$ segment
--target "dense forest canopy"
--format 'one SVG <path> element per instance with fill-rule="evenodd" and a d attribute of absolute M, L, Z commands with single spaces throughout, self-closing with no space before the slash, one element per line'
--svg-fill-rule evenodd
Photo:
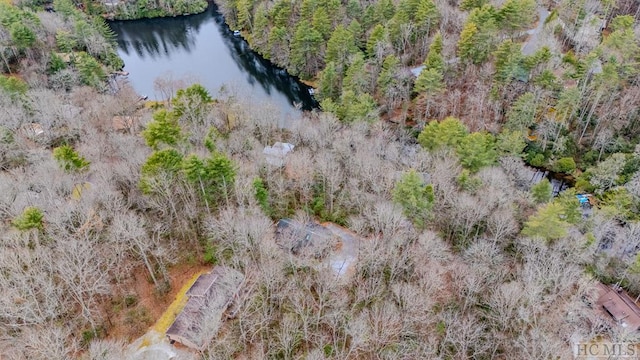
<path fill-rule="evenodd" d="M 231 27 L 242 30 L 252 47 L 269 59 L 317 85 L 323 109 L 348 122 L 361 118 L 376 119 L 379 110 L 385 118 L 405 124 L 408 120 L 419 123 L 455 115 L 474 130 L 485 130 L 495 133 L 504 128 L 522 132 L 531 139 L 527 150 L 528 162 L 537 166 L 553 167 L 556 161 L 565 157 L 575 157 L 583 168 L 593 165 L 604 152 L 632 152 L 637 137 L 638 45 L 638 5 L 630 1 L 553 1 L 515 0 L 494 2 L 414 0 L 365 2 L 353 1 L 219 1 L 220 8 Z M 408 69 L 421 67 L 416 78 Z"/>
<path fill-rule="evenodd" d="M 166 102 L 146 103 L 115 75 L 124 66 L 115 51 L 114 35 L 100 15 L 109 15 L 108 3 L 55 0 L 51 8 L 36 1 L 0 3 L 0 351 L 1 359 L 134 359 L 147 334 L 188 278 L 217 264 L 236 269 L 247 278 L 235 304 L 236 316 L 224 322 L 216 338 L 198 354 L 177 348 L 177 359 L 572 359 L 573 345 L 599 339 L 639 342 L 639 333 L 619 326 L 595 307 L 596 283 L 619 284 L 634 297 L 640 294 L 640 156 L 638 120 L 640 115 L 640 5 L 634 0 L 466 0 L 288 1 L 221 0 L 218 5 L 232 29 L 238 29 L 256 51 L 316 86 L 322 110 L 301 114 L 288 129 L 279 127 L 279 110 L 228 94 L 214 99 L 203 86 L 166 78 L 158 83 L 168 90 Z M 276 240 L 274 223 L 283 218 L 345 226 L 360 240 L 354 265 L 345 275 L 332 270 L 333 243 L 320 244 L 318 251 L 291 252 Z M 573 187 L 556 195 L 549 180 L 531 181 L 539 167 L 570 178 Z M 269 162 L 262 150 L 280 141 L 296 146 L 281 162 Z M 577 194 L 589 193 L 590 205 L 580 204 Z M 132 2 L 132 8 L 149 10 L 146 2 Z M 174 3 L 156 2 L 154 6 L 167 9 Z M 130 17 L 160 16 L 138 12 Z"/>

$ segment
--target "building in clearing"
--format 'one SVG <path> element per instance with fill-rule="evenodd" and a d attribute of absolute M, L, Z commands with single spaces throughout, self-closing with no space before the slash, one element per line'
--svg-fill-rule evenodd
<path fill-rule="evenodd" d="M 293 150 L 295 146 L 288 143 L 277 142 L 272 146 L 268 146 L 264 148 L 263 153 L 265 157 L 266 162 L 270 164 L 278 167 L 282 167 L 285 163 L 285 158 L 287 154 Z"/>
<path fill-rule="evenodd" d="M 201 351 L 205 349 L 218 332 L 223 320 L 223 317 L 236 298 L 244 281 L 244 275 L 236 270 L 227 267 L 217 266 L 209 273 L 202 274 L 186 293 L 188 299 L 183 309 L 166 332 L 167 337 L 172 341 L 176 341 L 190 348 Z"/>
<path fill-rule="evenodd" d="M 602 284 L 598 284 L 598 295 L 597 306 L 614 320 L 618 324 L 624 328 L 633 331 L 640 330 L 640 308 L 632 298 L 623 290 L 618 286 L 613 285 L 609 286 Z"/>
<path fill-rule="evenodd" d="M 315 222 L 303 223 L 290 219 L 280 219 L 276 226 L 276 242 L 282 248 L 296 255 L 306 254 L 316 258 L 323 258 L 327 256 L 337 244 L 337 237 L 327 228 Z"/>
<path fill-rule="evenodd" d="M 350 273 L 354 266 L 358 256 L 361 240 L 356 234 L 347 229 L 336 224 L 327 222 L 321 224 L 313 222 L 304 223 L 291 219 L 280 219 L 276 226 L 276 243 L 283 249 L 297 256 L 310 256 L 316 259 L 326 259 L 337 275 L 341 276 Z"/>

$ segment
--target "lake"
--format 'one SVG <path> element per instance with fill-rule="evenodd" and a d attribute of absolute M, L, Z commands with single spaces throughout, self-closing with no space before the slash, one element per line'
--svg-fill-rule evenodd
<path fill-rule="evenodd" d="M 118 52 L 125 63 L 124 71 L 129 72 L 128 81 L 140 95 L 147 95 L 150 99 L 163 100 L 162 93 L 154 89 L 154 81 L 158 78 L 187 79 L 190 83 L 197 82 L 206 87 L 215 97 L 223 87 L 232 93 L 254 102 L 271 102 L 285 114 L 297 113 L 296 104 L 304 110 L 310 110 L 318 106 L 306 85 L 252 51 L 241 36 L 235 36 L 225 23 L 216 6 L 212 4 L 203 14 L 170 18 L 148 19 L 125 21 L 115 21 L 108 23 L 117 36 Z"/>

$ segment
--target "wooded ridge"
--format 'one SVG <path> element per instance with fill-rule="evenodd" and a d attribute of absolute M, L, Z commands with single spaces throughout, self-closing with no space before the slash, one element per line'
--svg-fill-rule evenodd
<path fill-rule="evenodd" d="M 195 324 L 216 337 L 198 352 L 172 346 L 178 359 L 573 359 L 575 345 L 592 341 L 639 342 L 638 329 L 626 328 L 601 309 L 598 283 L 620 285 L 634 300 L 640 293 L 640 149 L 638 145 L 640 46 L 639 4 L 631 0 L 562 0 L 537 3 L 532 0 L 222 1 L 218 4 L 228 23 L 265 57 L 316 85 L 321 111 L 301 113 L 289 128 L 282 128 L 280 110 L 231 93 L 214 98 L 202 85 L 163 78 L 164 102 L 146 102 L 114 73 L 124 66 L 116 51 L 114 36 L 103 19 L 86 9 L 101 4 L 55 0 L 49 12 L 39 2 L 0 3 L 0 326 L 1 359 L 136 359 L 150 329 L 188 281 L 212 269 L 232 269 L 242 289 L 230 289 L 234 303 L 222 320 Z M 572 177 L 575 186 L 554 196 L 550 180 L 536 176 L 534 166 Z M 279 220 L 297 231 L 283 240 Z"/>

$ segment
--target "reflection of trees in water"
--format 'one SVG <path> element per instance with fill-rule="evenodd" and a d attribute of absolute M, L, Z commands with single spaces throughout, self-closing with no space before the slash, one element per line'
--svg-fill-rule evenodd
<path fill-rule="evenodd" d="M 297 103 L 301 104 L 304 110 L 310 110 L 317 106 L 313 98 L 309 95 L 307 86 L 299 82 L 284 70 L 277 67 L 254 52 L 242 38 L 234 36 L 224 23 L 224 19 L 222 15 L 216 12 L 214 16 L 215 21 L 220 30 L 221 37 L 226 45 L 231 49 L 230 53 L 235 62 L 239 65 L 241 69 L 247 73 L 247 82 L 253 86 L 256 82 L 264 89 L 267 94 L 271 95 L 274 90 L 283 93 L 293 103 Z"/>
<path fill-rule="evenodd" d="M 246 73 L 246 81 L 251 85 L 259 84 L 265 91 L 269 95 L 279 92 L 285 95 L 291 104 L 301 104 L 303 109 L 310 110 L 318 105 L 308 93 L 308 88 L 289 75 L 285 70 L 278 68 L 251 50 L 248 45 L 242 38 L 234 36 L 225 23 L 223 17 L 217 10 L 216 5 L 211 5 L 209 9 L 203 14 L 170 18 L 112 22 L 111 27 L 116 34 L 119 48 L 128 56 L 132 52 L 143 60 L 148 54 L 152 59 L 177 52 L 185 51 L 189 53 L 194 47 L 201 28 L 205 22 L 214 20 L 224 43 L 230 49 L 229 53 L 238 65 L 241 71 Z"/>
<path fill-rule="evenodd" d="M 189 54 L 195 45 L 196 38 L 200 30 L 201 25 L 211 17 L 212 10 L 210 9 L 202 14 L 169 18 L 136 20 L 124 22 L 124 21 L 111 22 L 110 26 L 116 34 L 118 46 L 125 54 L 129 55 L 131 51 L 135 51 L 138 56 L 143 59 L 148 55 L 152 58 L 159 56 L 164 56 L 176 51 L 185 51 Z"/>

